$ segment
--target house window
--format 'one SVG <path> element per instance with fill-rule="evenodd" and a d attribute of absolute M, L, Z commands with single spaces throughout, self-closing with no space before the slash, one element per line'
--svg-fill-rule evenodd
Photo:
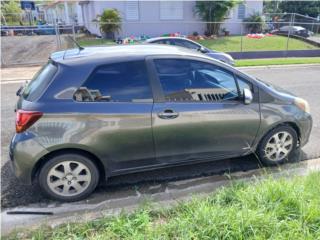
<path fill-rule="evenodd" d="M 126 1 L 126 20 L 139 20 L 139 2 L 137 1 Z"/>
<path fill-rule="evenodd" d="M 163 20 L 182 20 L 183 18 L 183 1 L 160 1 L 160 19 Z"/>
<path fill-rule="evenodd" d="M 243 19 L 245 18 L 246 10 L 245 4 L 239 4 L 238 7 L 238 19 Z"/>

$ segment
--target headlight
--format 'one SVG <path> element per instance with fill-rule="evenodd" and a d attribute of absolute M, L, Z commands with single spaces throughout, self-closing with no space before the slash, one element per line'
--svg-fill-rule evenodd
<path fill-rule="evenodd" d="M 310 114 L 310 107 L 307 101 L 301 98 L 295 98 L 294 103 L 297 107 L 305 112 Z"/>

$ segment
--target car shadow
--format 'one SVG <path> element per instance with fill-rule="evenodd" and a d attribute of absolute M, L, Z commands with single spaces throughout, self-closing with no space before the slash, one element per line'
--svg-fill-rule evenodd
<path fill-rule="evenodd" d="M 207 162 L 204 162 L 196 164 L 164 168 L 150 171 L 135 173 L 112 177 L 108 179 L 107 183 L 100 185 L 92 196 L 88 198 L 88 202 L 97 199 L 104 199 L 105 194 L 119 195 L 124 197 L 132 195 L 135 189 L 144 188 L 151 185 L 165 183 L 169 183 L 173 181 L 198 178 L 207 176 L 220 175 L 242 171 L 243 172 L 261 168 L 262 165 L 255 155 L 252 154 L 248 156 L 230 159 Z M 44 207 L 50 204 L 57 204 L 57 202 L 50 200 L 43 196 L 37 184 L 30 186 L 22 185 L 15 177 L 10 169 L 10 163 L 6 161 L 6 164 L 2 167 L 1 172 L 2 181 L 1 182 L 1 198 L 2 202 L 1 207 L 2 209 L 25 205 L 34 205 L 38 207 Z M 307 160 L 307 154 L 301 150 L 299 159 L 303 160 Z"/>

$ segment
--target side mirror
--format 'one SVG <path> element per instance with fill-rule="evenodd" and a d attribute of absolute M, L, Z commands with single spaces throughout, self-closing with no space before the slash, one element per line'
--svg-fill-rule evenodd
<path fill-rule="evenodd" d="M 252 103 L 253 97 L 252 93 L 250 89 L 244 88 L 243 93 L 243 98 L 244 104 L 248 105 L 248 104 Z"/>
<path fill-rule="evenodd" d="M 197 50 L 202 53 L 207 53 L 208 51 L 206 48 L 202 47 L 201 47 Z"/>

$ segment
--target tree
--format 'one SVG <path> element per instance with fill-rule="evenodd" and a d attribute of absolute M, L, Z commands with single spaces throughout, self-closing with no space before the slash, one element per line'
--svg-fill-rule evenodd
<path fill-rule="evenodd" d="M 102 14 L 97 16 L 97 19 L 93 20 L 99 22 L 100 28 L 101 33 L 104 34 L 104 37 L 110 39 L 115 39 L 115 33 L 118 33 L 121 29 L 121 23 L 122 19 L 118 10 L 116 9 L 106 9 Z"/>
<path fill-rule="evenodd" d="M 282 12 L 292 13 L 296 13 L 304 15 L 307 15 L 316 18 L 320 13 L 320 1 L 281 1 L 279 5 L 279 9 L 280 8 Z"/>
<path fill-rule="evenodd" d="M 278 13 L 282 13 L 282 12 L 279 8 L 280 1 L 279 0 L 273 1 L 275 0 L 264 0 L 263 5 L 263 12 L 266 13 L 271 14 Z"/>
<path fill-rule="evenodd" d="M 245 28 L 251 33 L 258 33 L 262 32 L 263 29 L 265 24 L 264 20 L 259 12 L 252 13 L 249 17 L 244 19 L 243 21 L 245 24 Z"/>
<path fill-rule="evenodd" d="M 21 16 L 20 15 L 22 11 L 20 7 L 19 2 L 15 0 L 12 0 L 8 1 L 3 1 L 1 4 L 1 10 L 4 17 L 7 22 L 17 22 L 21 20 Z"/>
<path fill-rule="evenodd" d="M 233 8 L 236 4 L 240 3 L 240 0 L 230 0 L 226 1 L 197 1 L 195 7 L 195 14 L 199 16 L 203 21 L 207 22 L 206 27 L 206 31 L 207 35 L 218 34 L 219 32 L 220 27 L 221 23 L 224 19 L 229 10 Z"/>
<path fill-rule="evenodd" d="M 274 0 L 265 0 L 264 3 L 264 13 L 296 13 L 304 15 L 307 15 L 316 18 L 320 13 L 320 1 L 302 1 Z"/>

